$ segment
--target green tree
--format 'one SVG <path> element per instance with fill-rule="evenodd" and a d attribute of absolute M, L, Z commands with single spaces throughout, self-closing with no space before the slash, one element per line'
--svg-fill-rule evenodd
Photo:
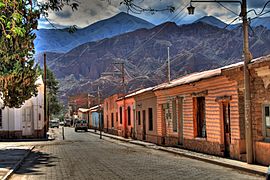
<path fill-rule="evenodd" d="M 62 109 L 62 105 L 59 101 L 58 97 L 59 87 L 59 83 L 55 77 L 53 72 L 47 67 L 46 70 L 47 71 L 46 76 L 46 93 L 48 112 L 49 116 L 53 116 L 58 115 L 61 113 Z M 41 76 L 42 74 L 43 80 L 45 83 L 44 74 L 44 70 L 39 67 L 38 66 L 38 71 Z"/>
<path fill-rule="evenodd" d="M 13 107 L 19 107 L 28 99 L 37 93 L 35 82 L 37 79 L 37 67 L 34 62 L 34 43 L 35 35 L 33 32 L 37 27 L 38 20 L 41 14 L 45 16 L 48 15 L 48 10 L 61 11 L 64 5 L 70 6 L 74 11 L 79 5 L 68 0 L 50 0 L 40 3 L 35 0 L 0 0 L 0 62 L 0 86 L 1 98 L 4 102 L 4 106 Z"/>
<path fill-rule="evenodd" d="M 58 97 L 59 83 L 56 79 L 52 71 L 47 68 L 47 95 L 48 107 L 49 115 L 59 115 L 60 111 L 61 111 L 61 107 L 62 107 L 58 99 Z"/>

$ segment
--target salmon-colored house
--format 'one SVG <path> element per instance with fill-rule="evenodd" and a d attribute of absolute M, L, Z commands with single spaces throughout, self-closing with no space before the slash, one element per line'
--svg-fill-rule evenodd
<path fill-rule="evenodd" d="M 245 161 L 246 157 L 245 129 L 244 112 L 243 63 L 237 63 L 218 69 L 190 74 L 175 80 L 157 86 L 153 89 L 157 99 L 157 122 L 158 126 L 157 133 L 162 139 L 161 144 L 168 145 L 180 145 L 185 148 L 200 152 L 222 156 Z M 251 74 L 251 85 L 252 108 L 253 140 L 254 162 L 267 165 L 270 165 L 270 115 L 270 86 L 270 56 L 258 59 L 252 61 L 249 66 Z"/>
<path fill-rule="evenodd" d="M 243 137 L 241 137 L 241 132 L 239 118 L 239 113 L 238 92 L 236 82 L 226 77 L 221 75 L 221 68 L 213 70 L 190 74 L 175 80 L 168 84 L 161 84 L 154 89 L 157 97 L 158 108 L 157 111 L 157 122 L 162 125 L 159 131 L 163 138 L 162 144 L 169 145 L 181 145 L 186 148 L 201 152 L 223 156 L 229 156 L 235 158 L 240 159 Z"/>
<path fill-rule="evenodd" d="M 107 132 L 111 134 L 118 135 L 119 127 L 119 122 L 118 107 L 116 101 L 122 96 L 119 94 L 115 94 L 105 99 L 104 100 L 104 110 L 103 108 L 104 114 L 104 127 L 103 127 L 105 132 Z"/>
<path fill-rule="evenodd" d="M 120 98 L 116 101 L 118 109 L 118 115 L 119 119 L 118 128 L 118 135 L 122 136 L 123 137 L 135 137 L 135 132 L 134 127 L 135 127 L 134 123 L 135 115 L 135 100 L 133 96 L 131 95 L 127 95 L 124 97 Z"/>

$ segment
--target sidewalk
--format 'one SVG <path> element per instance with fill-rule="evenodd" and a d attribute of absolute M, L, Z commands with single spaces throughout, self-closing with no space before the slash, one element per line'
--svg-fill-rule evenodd
<path fill-rule="evenodd" d="M 159 150 L 183 156 L 190 158 L 199 160 L 231 168 L 236 169 L 243 171 L 260 175 L 265 176 L 266 176 L 267 171 L 269 169 L 265 166 L 251 164 L 247 164 L 247 163 L 235 160 L 205 154 L 201 153 L 199 153 L 187 150 L 173 147 L 167 147 L 161 146 L 151 143 L 140 141 L 139 140 L 127 139 L 122 137 L 109 134 L 102 132 L 102 136 L 111 138 L 122 141 L 127 142 L 134 144 L 143 146 L 149 148 Z M 99 131 L 94 132 L 94 130 L 90 129 L 88 131 L 95 134 L 99 134 Z"/>
<path fill-rule="evenodd" d="M 6 146 L 2 145 L 1 147 L 0 145 L 0 179 L 4 180 L 9 178 L 10 175 L 19 167 L 26 157 L 27 157 L 34 147 L 35 146 Z"/>

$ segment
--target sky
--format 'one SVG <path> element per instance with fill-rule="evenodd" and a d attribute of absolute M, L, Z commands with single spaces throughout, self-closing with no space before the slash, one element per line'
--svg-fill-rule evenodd
<path fill-rule="evenodd" d="M 190 0 L 134 0 L 134 2 L 142 7 L 147 8 L 162 9 L 170 5 L 175 7 L 177 9 L 173 14 L 167 11 L 161 12 L 157 12 L 154 14 L 144 12 L 140 14 L 135 14 L 130 11 L 130 14 L 138 17 L 148 21 L 156 25 L 169 21 L 175 22 L 178 24 L 186 24 L 191 23 L 197 19 L 209 15 L 214 16 L 227 23 L 229 23 L 234 19 L 235 19 L 240 12 L 240 5 L 237 3 L 222 3 L 221 5 L 217 3 L 197 3 L 193 2 L 192 4 L 195 8 L 195 15 L 188 15 L 186 8 L 187 5 L 189 5 Z M 121 0 L 72 0 L 78 2 L 79 6 L 77 11 L 73 11 L 68 7 L 64 7 L 63 11 L 55 12 L 49 12 L 49 16 L 48 18 L 52 24 L 59 28 L 69 27 L 70 26 L 75 25 L 79 28 L 82 28 L 101 20 L 109 18 L 121 12 L 127 12 L 126 5 L 120 5 Z M 268 0 L 247 0 L 248 4 L 248 9 L 254 9 L 259 13 L 264 5 Z M 39 19 L 39 28 L 53 28 L 48 21 L 43 18 Z M 248 15 L 253 18 L 256 15 L 252 12 Z M 269 3 L 265 11 L 269 10 L 270 6 L 270 3 Z M 235 23 L 239 23 L 241 21 L 235 21 Z"/>

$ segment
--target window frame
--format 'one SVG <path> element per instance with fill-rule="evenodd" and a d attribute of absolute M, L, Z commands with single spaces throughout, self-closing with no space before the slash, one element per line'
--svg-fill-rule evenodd
<path fill-rule="evenodd" d="M 114 128 L 114 113 L 112 111 L 111 116 L 111 127 Z"/>
<path fill-rule="evenodd" d="M 268 107 L 269 109 L 269 118 L 270 116 L 270 103 L 266 104 L 263 104 L 262 107 L 262 127 L 263 125 L 262 130 L 264 131 L 262 131 L 264 139 L 266 140 L 264 141 L 270 142 L 270 133 L 269 134 L 268 136 L 267 131 L 268 128 L 270 132 L 270 130 L 270 126 L 268 127 L 267 128 L 266 123 L 265 108 Z"/>
<path fill-rule="evenodd" d="M 137 115 L 138 125 L 141 125 L 141 111 L 137 111 Z"/>
<path fill-rule="evenodd" d="M 153 131 L 153 108 L 148 108 L 148 129 L 149 131 Z M 151 111 L 151 115 L 150 117 L 150 113 Z"/>
<path fill-rule="evenodd" d="M 128 124 L 127 122 L 128 126 L 131 126 L 131 108 L 129 105 L 127 108 L 127 114 Z"/>
<path fill-rule="evenodd" d="M 122 124 L 122 118 L 123 120 L 122 116 L 123 115 L 122 111 L 123 113 L 122 109 L 123 109 L 121 105 L 119 108 L 120 124 Z"/>
<path fill-rule="evenodd" d="M 193 112 L 194 110 L 193 114 L 194 130 L 194 137 L 196 138 L 207 139 L 207 134 L 206 117 L 206 97 L 204 96 L 196 96 L 194 97 L 193 98 Z M 204 118 L 203 124 L 205 124 L 205 125 L 201 125 L 202 127 L 199 126 L 201 121 L 198 121 L 198 119 L 197 115 L 199 110 L 198 105 L 198 100 L 199 98 L 203 98 L 204 100 L 203 114 Z M 205 131 L 203 134 L 203 130 L 204 126 L 205 126 Z M 202 132 L 199 132 L 199 128 L 200 130 Z"/>

